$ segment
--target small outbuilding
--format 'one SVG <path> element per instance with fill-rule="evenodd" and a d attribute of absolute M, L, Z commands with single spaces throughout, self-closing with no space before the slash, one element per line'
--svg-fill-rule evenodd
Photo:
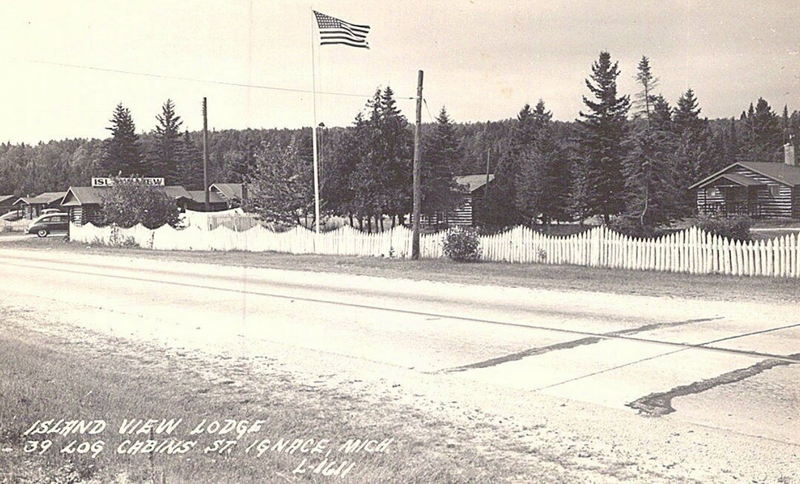
<path fill-rule="evenodd" d="M 740 162 L 734 163 L 696 183 L 689 188 L 695 192 L 698 213 L 704 214 L 737 215 L 744 215 L 756 218 L 770 219 L 779 218 L 800 218 L 800 166 L 797 166 L 793 145 L 785 145 L 785 163 L 767 162 Z"/>
<path fill-rule="evenodd" d="M 43 210 L 48 209 L 62 209 L 61 202 L 66 192 L 46 192 L 34 197 L 22 197 L 16 200 L 13 205 L 22 212 L 23 217 L 27 219 L 33 219 L 41 215 Z"/>

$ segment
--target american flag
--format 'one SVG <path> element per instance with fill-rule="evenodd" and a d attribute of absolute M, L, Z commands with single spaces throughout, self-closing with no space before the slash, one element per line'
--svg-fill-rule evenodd
<path fill-rule="evenodd" d="M 314 11 L 320 34 L 320 45 L 331 45 L 340 44 L 354 47 L 365 48 L 369 48 L 366 38 L 371 26 L 354 24 Z"/>

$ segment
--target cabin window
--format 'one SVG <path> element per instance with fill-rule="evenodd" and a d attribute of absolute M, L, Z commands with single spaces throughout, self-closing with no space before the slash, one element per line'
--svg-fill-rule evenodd
<path fill-rule="evenodd" d="M 715 187 L 710 187 L 708 188 L 707 189 L 707 197 L 710 198 L 717 198 L 721 196 L 721 194 L 719 188 Z"/>
<path fill-rule="evenodd" d="M 770 195 L 772 198 L 776 198 L 780 196 L 781 189 L 781 185 L 770 185 L 769 188 Z"/>

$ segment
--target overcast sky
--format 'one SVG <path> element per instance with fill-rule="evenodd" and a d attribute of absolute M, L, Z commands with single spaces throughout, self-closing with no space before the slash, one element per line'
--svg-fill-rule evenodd
<path fill-rule="evenodd" d="M 734 117 L 761 95 L 776 109 L 800 109 L 800 0 L 700 1 L 610 1 L 414 0 L 388 1 L 320 0 L 313 3 L 293 0 L 125 1 L 3 1 L 0 8 L 0 140 L 32 142 L 69 137 L 105 137 L 111 111 L 119 101 L 131 109 L 138 131 L 151 131 L 162 101 L 172 97 L 189 130 L 201 129 L 201 97 L 208 96 L 211 128 L 307 127 L 312 122 L 311 94 L 231 86 L 196 81 L 155 78 L 53 65 L 68 64 L 194 79 L 311 90 L 312 8 L 348 21 L 371 25 L 370 50 L 338 46 L 317 46 L 317 90 L 358 94 L 364 97 L 318 95 L 318 121 L 330 125 L 348 125 L 376 87 L 390 85 L 400 97 L 414 97 L 417 69 L 425 70 L 424 96 L 434 117 L 443 104 L 457 122 L 494 120 L 514 117 L 524 103 L 543 99 L 556 119 L 571 120 L 577 116 L 590 67 L 601 50 L 608 50 L 622 71 L 619 81 L 621 93 L 633 93 L 636 64 L 643 54 L 649 56 L 654 72 L 661 80 L 660 91 L 673 103 L 688 86 L 696 91 L 705 117 Z M 401 100 L 400 108 L 413 119 L 413 100 Z M 422 121 L 431 120 L 425 109 Z"/>

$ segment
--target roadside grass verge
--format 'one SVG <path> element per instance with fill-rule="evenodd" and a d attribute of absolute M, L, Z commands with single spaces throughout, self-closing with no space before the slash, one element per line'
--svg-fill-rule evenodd
<path fill-rule="evenodd" d="M 62 237 L 45 239 L 31 238 L 24 240 L 1 242 L 0 247 L 37 250 L 56 250 L 65 252 L 130 257 L 169 261 L 187 262 L 319 272 L 328 272 L 405 279 L 557 290 L 573 290 L 666 297 L 674 297 L 729 301 L 800 302 L 800 280 L 787 278 L 757 277 L 742 277 L 715 275 L 696 275 L 664 272 L 627 270 L 560 265 L 498 263 L 494 262 L 458 263 L 445 259 L 418 260 L 342 256 L 296 255 L 268 252 L 216 251 L 158 251 L 145 249 L 104 247 L 64 241 Z"/>
<path fill-rule="evenodd" d="M 298 383 L 278 371 L 256 370 L 253 360 L 216 360 L 206 355 L 165 353 L 154 348 L 91 334 L 76 334 L 67 339 L 33 330 L 25 312 L 0 309 L 0 450 L 0 482 L 135 482 L 182 483 L 334 481 L 339 482 L 495 482 L 512 479 L 522 482 L 557 482 L 565 476 L 553 471 L 554 461 L 532 466 L 530 459 L 499 458 L 496 451 L 489 456 L 450 424 L 394 402 L 375 405 L 350 394 Z M 316 466 L 324 456 L 269 450 L 260 456 L 243 452 L 251 441 L 267 438 L 276 443 L 278 439 L 330 439 L 333 451 L 328 460 L 355 462 L 351 472 L 344 477 L 325 477 L 311 472 L 293 473 L 305 457 Z M 36 420 L 59 419 L 104 419 L 109 427 L 100 435 L 22 435 Z M 196 448 L 181 455 L 116 453 L 125 439 L 165 439 L 169 438 L 198 440 Z M 230 435 L 187 436 L 190 430 L 204 419 L 213 420 L 229 419 L 266 420 L 262 430 L 239 439 Z M 123 419 L 185 419 L 179 428 L 171 435 L 121 435 L 118 430 Z M 349 439 L 381 440 L 393 439 L 385 452 L 347 454 L 337 451 L 339 444 Z M 104 450 L 95 457 L 59 452 L 72 440 L 83 442 L 104 441 Z M 216 439 L 238 439 L 232 453 L 203 452 Z M 24 452 L 28 440 L 51 439 L 53 447 L 41 454 Z M 500 441 L 514 450 L 513 438 Z M 259 363 L 270 367 L 268 358 Z"/>

